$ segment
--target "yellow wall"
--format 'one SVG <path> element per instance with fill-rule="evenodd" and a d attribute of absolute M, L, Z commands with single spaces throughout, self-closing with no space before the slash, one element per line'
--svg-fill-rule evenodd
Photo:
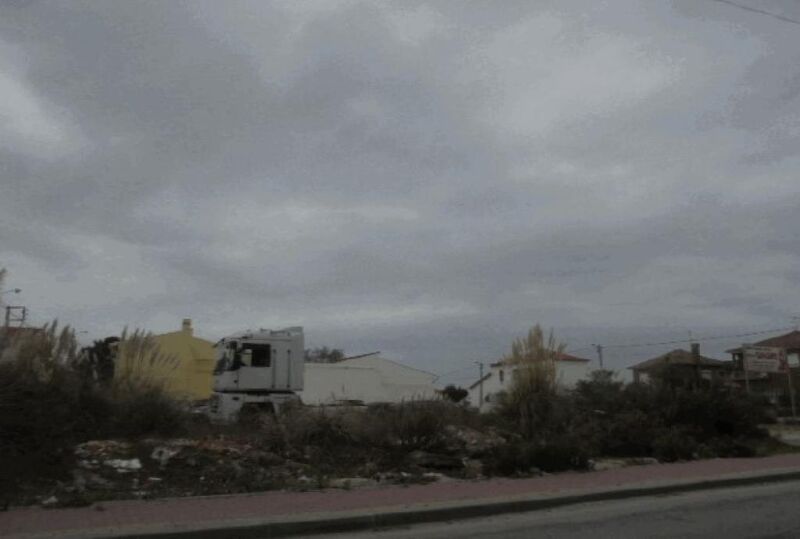
<path fill-rule="evenodd" d="M 154 336 L 162 360 L 148 362 L 147 357 L 136 360 L 120 360 L 117 365 L 116 377 L 130 376 L 134 379 L 148 380 L 160 384 L 177 399 L 200 400 L 208 399 L 212 393 L 213 373 L 215 362 L 215 353 L 212 342 L 194 336 L 190 320 L 186 319 L 181 330 Z"/>
<path fill-rule="evenodd" d="M 167 389 L 177 397 L 195 400 L 208 399 L 212 393 L 213 373 L 215 361 L 213 343 L 193 336 L 191 331 L 184 330 L 160 335 L 155 338 L 163 355 L 176 357 L 176 366 L 164 375 L 164 382 Z"/>

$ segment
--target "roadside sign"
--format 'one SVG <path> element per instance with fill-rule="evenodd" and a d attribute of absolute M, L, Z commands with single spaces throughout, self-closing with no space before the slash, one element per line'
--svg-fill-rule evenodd
<path fill-rule="evenodd" d="M 794 368 L 800 367 L 800 355 L 797 353 L 791 353 L 793 354 L 788 354 L 787 359 L 788 366 Z"/>
<path fill-rule="evenodd" d="M 768 373 L 780 373 L 789 371 L 784 350 L 780 348 L 749 346 L 745 345 L 743 348 L 744 366 L 746 371 Z"/>

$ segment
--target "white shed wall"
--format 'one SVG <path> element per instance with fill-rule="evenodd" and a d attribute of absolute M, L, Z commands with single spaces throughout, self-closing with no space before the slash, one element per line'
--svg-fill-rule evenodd
<path fill-rule="evenodd" d="M 359 400 L 366 404 L 375 403 L 396 403 L 409 400 L 438 398 L 434 382 L 437 376 L 376 356 L 368 356 L 329 364 L 306 363 L 305 368 L 305 387 L 299 394 L 303 402 L 310 405 L 330 404 L 344 400 Z"/>

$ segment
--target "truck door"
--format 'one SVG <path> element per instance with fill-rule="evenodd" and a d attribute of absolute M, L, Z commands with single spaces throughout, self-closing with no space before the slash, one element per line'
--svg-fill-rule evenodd
<path fill-rule="evenodd" d="M 274 364 L 272 353 L 272 348 L 270 344 L 254 343 L 246 343 L 243 347 L 243 356 L 247 359 L 244 359 L 242 368 L 238 371 L 239 377 L 239 388 L 243 390 L 262 389 L 271 389 L 272 383 Z"/>

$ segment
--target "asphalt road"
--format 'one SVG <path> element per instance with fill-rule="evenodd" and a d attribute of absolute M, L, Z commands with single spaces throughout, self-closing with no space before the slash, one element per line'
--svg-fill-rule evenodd
<path fill-rule="evenodd" d="M 719 490 L 709 490 L 684 494 L 575 505 L 556 509 L 479 519 L 475 519 L 349 534 L 325 535 L 326 538 L 422 539 L 427 538 L 537 538 L 595 539 L 690 538 L 710 538 L 739 539 L 743 538 L 800 539 L 800 481 L 759 486 Z"/>

